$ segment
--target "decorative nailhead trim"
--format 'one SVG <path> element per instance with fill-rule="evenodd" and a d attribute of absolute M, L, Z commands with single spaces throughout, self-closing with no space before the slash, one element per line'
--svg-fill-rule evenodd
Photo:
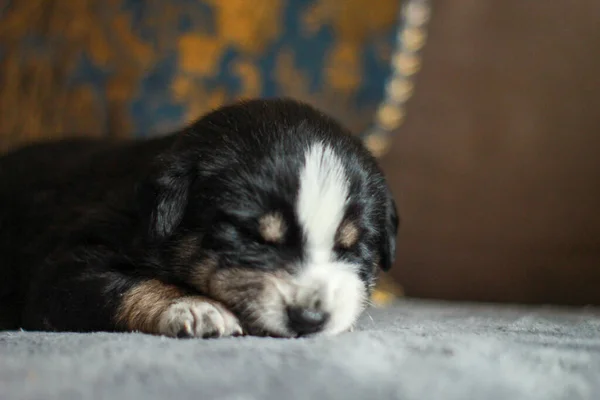
<path fill-rule="evenodd" d="M 414 92 L 414 78 L 421 66 L 421 58 L 419 52 L 426 43 L 426 25 L 429 20 L 431 12 L 431 7 L 428 0 L 406 0 L 400 11 L 400 24 L 396 39 L 397 47 L 391 63 L 392 72 L 386 83 L 384 97 L 376 112 L 374 124 L 362 137 L 370 151 L 377 157 L 381 157 L 388 151 L 391 141 L 393 132 L 399 128 L 405 119 L 405 104 Z"/>

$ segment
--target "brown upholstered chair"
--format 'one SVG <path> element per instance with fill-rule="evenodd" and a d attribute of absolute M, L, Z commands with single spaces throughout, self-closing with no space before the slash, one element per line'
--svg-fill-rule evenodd
<path fill-rule="evenodd" d="M 536 2 L 517 0 L 467 0 L 459 1 L 433 1 L 427 43 L 422 52 L 422 68 L 416 79 L 416 91 L 407 106 L 407 117 L 382 162 L 391 179 L 403 218 L 398 244 L 398 260 L 393 276 L 399 280 L 408 296 L 463 300 L 574 304 L 600 304 L 600 23 L 600 2 L 593 0 L 559 0 Z"/>

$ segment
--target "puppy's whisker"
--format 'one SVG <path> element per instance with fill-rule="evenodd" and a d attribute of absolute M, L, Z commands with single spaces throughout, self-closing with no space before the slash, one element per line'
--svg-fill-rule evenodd
<path fill-rule="evenodd" d="M 374 320 L 368 311 L 365 311 L 366 315 L 368 316 L 371 321 L 372 324 L 375 325 L 375 321 Z"/>

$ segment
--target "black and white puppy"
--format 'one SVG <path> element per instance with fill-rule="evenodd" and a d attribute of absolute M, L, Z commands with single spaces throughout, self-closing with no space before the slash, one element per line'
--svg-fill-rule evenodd
<path fill-rule="evenodd" d="M 246 334 L 291 337 L 311 335 L 334 335 L 350 329 L 366 305 L 379 269 L 388 270 L 394 261 L 398 218 L 395 204 L 380 168 L 361 142 L 331 118 L 305 104 L 286 99 L 244 101 L 215 110 L 177 133 L 152 139 L 124 141 L 82 139 L 32 145 L 0 158 L 0 321 L 9 329 L 68 331 L 136 331 L 178 337 L 207 337 Z"/>

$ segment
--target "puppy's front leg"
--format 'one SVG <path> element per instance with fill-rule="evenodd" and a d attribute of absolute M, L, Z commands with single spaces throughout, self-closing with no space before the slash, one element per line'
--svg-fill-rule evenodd
<path fill-rule="evenodd" d="M 237 335 L 242 335 L 242 329 L 236 317 L 220 303 L 202 296 L 186 296 L 177 287 L 163 283 L 157 280 L 147 280 L 134 285 L 122 295 L 115 317 L 117 324 L 131 331 L 139 331 L 177 337 L 217 337 Z"/>
<path fill-rule="evenodd" d="M 165 283 L 159 280 L 127 275 L 118 271 L 116 267 L 123 267 L 122 260 L 108 258 L 104 255 L 96 257 L 67 257 L 43 268 L 41 276 L 32 287 L 23 318 L 25 329 L 41 330 L 87 332 L 94 331 L 134 331 L 176 337 L 222 337 L 242 334 L 242 329 L 237 318 L 220 303 L 208 298 L 193 294 L 177 286 Z"/>

